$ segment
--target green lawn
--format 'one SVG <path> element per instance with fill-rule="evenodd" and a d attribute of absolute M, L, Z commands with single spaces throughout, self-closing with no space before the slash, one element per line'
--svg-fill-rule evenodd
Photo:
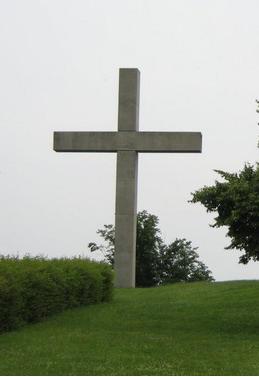
<path fill-rule="evenodd" d="M 68 311 L 50 318 L 44 322 L 26 327 L 0 336 L 0 375 L 7 375 L 259 375 L 259 281 L 239 281 L 222 283 L 199 283 L 177 284 L 164 287 L 148 289 L 117 289 L 113 302 Z"/>

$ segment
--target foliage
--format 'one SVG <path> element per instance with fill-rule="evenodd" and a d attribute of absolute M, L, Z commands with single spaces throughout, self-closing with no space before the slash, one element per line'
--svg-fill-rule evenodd
<path fill-rule="evenodd" d="M 212 227 L 228 226 L 228 230 L 227 234 L 231 240 L 230 245 L 225 249 L 237 249 L 245 252 L 240 258 L 240 263 L 246 264 L 251 259 L 255 261 L 259 260 L 259 163 L 254 167 L 246 163 L 243 170 L 238 173 L 229 173 L 219 170 L 215 170 L 219 175 L 225 179 L 225 183 L 216 181 L 214 186 L 206 186 L 192 194 L 193 196 L 191 202 L 195 203 L 199 202 L 207 208 L 207 212 L 217 212 L 218 214 Z"/>
<path fill-rule="evenodd" d="M 212 281 L 214 280 L 211 273 L 205 265 L 205 264 L 198 259 L 199 257 L 198 253 L 196 252 L 197 248 L 193 248 L 191 241 L 187 241 L 186 239 L 177 239 L 167 246 L 164 244 L 160 251 L 161 269 L 160 273 L 161 279 L 162 284 L 180 282 L 208 281 Z"/>
<path fill-rule="evenodd" d="M 160 280 L 159 267 L 159 255 L 160 247 L 162 244 L 162 240 L 160 236 L 160 231 L 158 227 L 159 220 L 157 216 L 147 213 L 147 211 L 143 211 L 138 213 L 137 218 L 137 228 L 136 251 L 136 286 L 141 287 L 150 287 L 158 284 Z"/>
<path fill-rule="evenodd" d="M 138 212 L 137 219 L 136 261 L 136 287 L 149 287 L 173 282 L 207 280 L 209 281 L 214 280 L 208 268 L 202 262 L 198 260 L 197 248 L 192 248 L 191 242 L 184 239 L 178 239 L 169 245 L 165 245 L 160 235 L 160 230 L 158 227 L 159 221 L 157 216 L 150 214 L 146 211 Z M 115 227 L 112 225 L 104 225 L 104 229 L 100 229 L 96 232 L 104 239 L 104 244 L 97 244 L 93 242 L 89 243 L 89 247 L 92 252 L 99 250 L 103 252 L 106 261 L 114 265 L 114 253 Z"/>
<path fill-rule="evenodd" d="M 22 259 L 11 257 L 0 256 L 0 331 L 10 330 L 26 323 L 39 321 L 48 316 L 68 308 L 111 300 L 112 293 L 112 281 L 113 275 L 110 267 L 106 264 L 93 262 L 83 258 L 63 259 L 56 259 L 48 260 L 38 256 L 34 258 L 27 256 Z"/>
<path fill-rule="evenodd" d="M 102 252 L 104 254 L 105 260 L 113 266 L 114 266 L 114 257 L 115 233 L 115 229 L 114 225 L 108 224 L 109 225 L 104 225 L 104 229 L 98 229 L 97 232 L 104 240 L 106 244 L 102 244 L 98 245 L 94 242 L 90 242 L 87 247 L 89 247 L 91 252 L 98 250 Z"/>
<path fill-rule="evenodd" d="M 160 231 L 158 228 L 158 220 L 157 216 L 147 213 L 147 211 L 138 212 L 137 219 L 137 228 L 136 251 L 136 285 L 138 286 L 147 287 L 156 285 L 159 281 L 158 271 L 159 245 L 163 242 L 159 235 Z M 114 261 L 115 229 L 114 225 L 108 224 L 110 225 L 104 225 L 104 229 L 100 229 L 96 232 L 105 240 L 104 244 L 97 244 L 93 242 L 89 243 L 88 246 L 92 252 L 99 250 L 104 253 L 105 260 L 113 266 L 114 266 Z"/>

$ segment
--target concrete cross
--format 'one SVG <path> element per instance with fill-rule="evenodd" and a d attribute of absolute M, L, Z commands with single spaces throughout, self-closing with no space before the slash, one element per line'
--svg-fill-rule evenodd
<path fill-rule="evenodd" d="M 115 223 L 115 286 L 120 287 L 135 287 L 136 233 L 137 203 L 137 188 L 138 154 L 140 152 L 156 153 L 160 152 L 171 153 L 201 153 L 202 135 L 198 132 L 138 132 L 140 71 L 137 69 L 120 69 L 119 84 L 118 132 L 54 132 L 54 150 L 57 152 L 117 152 L 116 200 Z"/>

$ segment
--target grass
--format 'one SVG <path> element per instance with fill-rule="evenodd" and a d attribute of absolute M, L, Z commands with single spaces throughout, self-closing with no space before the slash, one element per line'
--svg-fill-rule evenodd
<path fill-rule="evenodd" d="M 175 284 L 170 286 L 148 289 L 116 289 L 114 302 L 95 305 L 67 311 L 59 315 L 54 316 L 43 322 L 25 327 L 17 331 L 1 334 L 0 339 L 0 375 L 7 375 L 259 375 L 259 281 L 237 281 L 236 282 Z"/>

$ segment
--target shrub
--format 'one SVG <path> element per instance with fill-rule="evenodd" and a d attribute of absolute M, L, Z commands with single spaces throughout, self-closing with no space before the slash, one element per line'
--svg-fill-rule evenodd
<path fill-rule="evenodd" d="M 14 257 L 6 256 L 8 257 L 0 256 L 0 331 L 6 331 L 20 326 L 26 323 L 36 322 L 41 320 L 52 314 L 57 313 L 65 309 L 91 304 L 103 302 L 111 300 L 113 289 L 113 273 L 111 267 L 103 263 L 94 262 L 84 258 L 62 259 L 52 259 L 50 260 L 39 257 L 32 258 L 27 256 L 21 259 Z"/>

